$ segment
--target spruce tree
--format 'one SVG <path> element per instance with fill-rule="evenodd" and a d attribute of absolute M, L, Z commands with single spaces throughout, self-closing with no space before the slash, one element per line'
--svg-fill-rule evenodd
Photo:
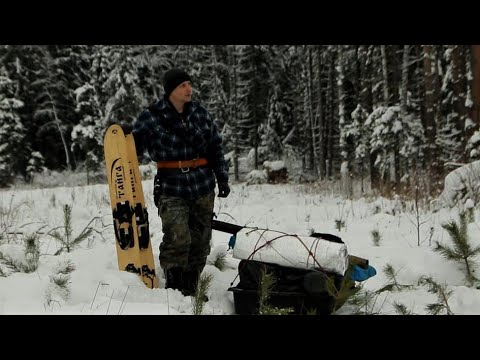
<path fill-rule="evenodd" d="M 22 142 L 25 136 L 25 130 L 21 122 L 19 111 L 23 106 L 23 102 L 14 97 L 13 86 L 13 82 L 8 76 L 6 69 L 2 66 L 0 69 L 0 187 L 4 187 L 11 183 L 16 173 L 15 169 L 17 158 L 16 154 L 21 153 Z"/>

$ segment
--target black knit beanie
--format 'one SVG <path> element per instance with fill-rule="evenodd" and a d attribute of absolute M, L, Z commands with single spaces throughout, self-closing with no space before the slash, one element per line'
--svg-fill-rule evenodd
<path fill-rule="evenodd" d="M 164 74 L 163 83 L 165 94 L 168 97 L 175 88 L 182 83 L 186 81 L 191 81 L 191 79 L 189 75 L 184 71 L 180 69 L 175 68 L 168 71 Z"/>

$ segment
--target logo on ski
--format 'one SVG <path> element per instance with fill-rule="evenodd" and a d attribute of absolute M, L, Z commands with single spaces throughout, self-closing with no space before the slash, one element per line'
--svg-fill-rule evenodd
<path fill-rule="evenodd" d="M 117 162 L 122 158 L 118 158 L 113 161 L 110 172 L 111 176 L 111 179 L 114 179 L 114 181 L 116 193 L 117 198 L 121 198 L 125 196 L 125 192 L 124 185 L 125 174 L 123 165 L 117 165 Z"/>

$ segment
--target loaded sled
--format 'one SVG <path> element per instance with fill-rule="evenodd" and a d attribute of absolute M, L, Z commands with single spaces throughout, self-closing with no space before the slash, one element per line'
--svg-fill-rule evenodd
<path fill-rule="evenodd" d="M 290 314 L 306 314 L 327 315 L 333 313 L 343 306 L 347 299 L 358 291 L 357 283 L 375 275 L 375 269 L 369 264 L 368 260 L 348 254 L 346 244 L 336 235 L 316 233 L 306 236 L 292 235 L 270 230 L 241 226 L 213 219 L 212 229 L 232 234 L 229 244 L 233 251 L 233 257 L 240 260 L 238 267 L 239 282 L 228 290 L 233 293 L 235 313 L 241 315 L 259 314 L 261 305 L 266 303 L 270 308 L 287 309 Z M 267 273 L 274 280 L 269 289 L 266 301 L 262 297 L 262 283 Z"/>

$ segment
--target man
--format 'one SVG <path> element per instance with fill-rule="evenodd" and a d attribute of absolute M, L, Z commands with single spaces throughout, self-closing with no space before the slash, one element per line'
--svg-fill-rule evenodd
<path fill-rule="evenodd" d="M 178 289 L 186 296 L 194 295 L 199 277 L 206 263 L 206 259 L 210 252 L 211 226 L 214 203 L 215 176 L 218 183 L 218 197 L 227 197 L 230 192 L 228 184 L 228 166 L 224 158 L 222 140 L 217 127 L 207 109 L 198 102 L 192 100 L 192 87 L 190 75 L 180 69 L 172 69 L 165 73 L 163 81 L 165 96 L 140 114 L 133 127 L 133 132 L 138 155 L 143 154 L 144 149 L 148 150 L 151 159 L 157 163 L 157 172 L 154 183 L 154 200 L 162 221 L 163 239 L 160 245 L 160 264 L 165 274 L 166 288 Z"/>

